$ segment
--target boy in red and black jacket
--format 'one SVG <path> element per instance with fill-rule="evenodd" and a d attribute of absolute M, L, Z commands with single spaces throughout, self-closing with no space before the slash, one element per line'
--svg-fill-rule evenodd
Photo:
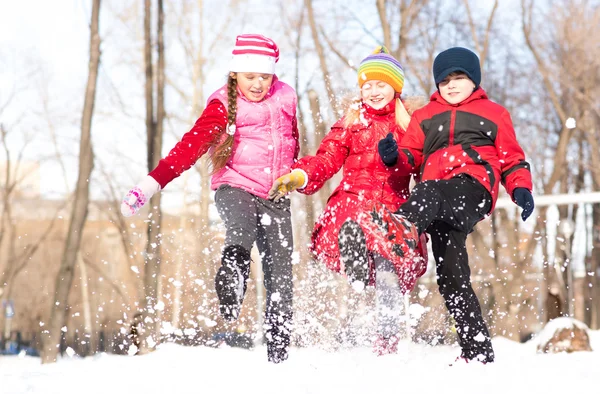
<path fill-rule="evenodd" d="M 517 205 L 523 209 L 522 219 L 526 220 L 534 209 L 531 174 L 522 149 L 517 141 L 509 113 L 505 108 L 489 100 L 484 90 L 479 86 L 481 79 L 480 63 L 476 54 L 466 48 L 454 47 L 440 53 L 434 61 L 433 72 L 438 90 L 431 97 L 429 104 L 413 113 L 408 129 L 399 146 L 390 134 L 378 143 L 379 153 L 385 165 L 403 170 L 411 170 L 419 174 L 421 182 L 413 188 L 410 197 L 395 214 L 403 217 L 416 227 L 411 234 L 427 232 L 430 236 L 436 264 L 438 286 L 450 313 L 455 320 L 463 359 L 493 362 L 494 354 L 488 330 L 482 316 L 479 302 L 471 286 L 466 241 L 467 236 L 478 222 L 491 213 L 497 200 L 500 181 Z"/>

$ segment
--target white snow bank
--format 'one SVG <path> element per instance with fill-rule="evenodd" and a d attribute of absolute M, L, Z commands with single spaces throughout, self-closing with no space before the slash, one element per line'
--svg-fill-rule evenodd
<path fill-rule="evenodd" d="M 421 394 L 447 392 L 499 394 L 514 393 L 539 393 L 589 392 L 587 388 L 597 385 L 597 367 L 600 363 L 600 352 L 580 352 L 569 354 L 537 354 L 530 343 L 520 344 L 504 338 L 493 338 L 497 362 L 489 365 L 473 364 L 449 367 L 459 353 L 459 348 L 446 346 L 432 347 L 402 341 L 397 355 L 377 357 L 368 348 L 347 350 L 334 353 L 316 349 L 292 349 L 288 361 L 277 366 L 266 362 L 266 351 L 262 346 L 251 351 L 227 348 L 185 347 L 172 344 L 162 344 L 157 352 L 144 356 L 125 356 L 103 355 L 85 359 L 62 359 L 57 364 L 41 365 L 39 358 L 8 356 L 0 357 L 0 393 L 5 394 L 28 393 L 58 394 L 93 393 L 103 394 L 136 393 L 258 393 L 263 394 L 352 393 L 404 393 L 411 392 Z M 592 331 L 591 337 L 594 344 L 600 342 L 600 332 Z"/>

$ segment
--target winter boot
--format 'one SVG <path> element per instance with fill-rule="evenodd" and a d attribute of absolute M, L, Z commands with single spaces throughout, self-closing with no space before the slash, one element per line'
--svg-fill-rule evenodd
<path fill-rule="evenodd" d="M 288 351 L 288 346 L 274 342 L 268 342 L 267 345 L 268 361 L 272 363 L 277 364 L 281 363 L 287 360 L 289 356 Z"/>
<path fill-rule="evenodd" d="M 356 291 L 361 291 L 369 284 L 369 261 L 365 235 L 360 225 L 356 222 L 348 219 L 341 227 L 338 236 L 338 244 L 340 253 L 340 257 L 343 264 L 349 282 Z"/>
<path fill-rule="evenodd" d="M 387 338 L 383 336 L 379 335 L 373 345 L 373 351 L 376 355 L 381 356 L 392 354 L 396 354 L 398 350 L 399 336 L 394 336 Z"/>
<path fill-rule="evenodd" d="M 288 356 L 288 351 L 291 341 L 291 331 L 292 313 L 279 311 L 268 310 L 265 317 L 265 323 L 268 328 L 265 334 L 267 346 L 268 361 L 276 364 L 287 360 Z"/>
<path fill-rule="evenodd" d="M 399 258 L 413 259 L 418 257 L 419 234 L 416 226 L 402 215 L 393 213 L 381 204 L 377 204 L 371 212 L 371 217 L 373 221 L 377 226 L 379 230 L 379 236 L 383 237 L 386 242 L 381 243 L 382 248 L 380 252 L 385 259 L 392 260 Z"/>
<path fill-rule="evenodd" d="M 469 364 L 481 365 L 485 365 L 489 363 L 493 363 L 493 360 L 490 361 L 485 359 L 484 357 L 480 358 L 470 359 L 465 357 L 461 355 L 461 356 L 457 357 L 454 362 L 449 364 L 449 366 L 463 366 Z"/>
<path fill-rule="evenodd" d="M 218 270 L 215 279 L 215 288 L 219 299 L 221 315 L 227 320 L 233 321 L 238 319 L 246 288 L 246 282 L 249 276 L 250 268 L 250 252 L 244 248 L 238 245 L 232 245 L 226 247 L 223 252 L 222 261 L 222 265 Z"/>
<path fill-rule="evenodd" d="M 495 356 L 492 347 L 491 343 L 488 338 L 488 340 L 482 342 L 480 348 L 476 350 L 474 349 L 467 350 L 463 349 L 459 358 L 464 360 L 468 362 L 478 362 L 484 364 L 493 363 Z"/>

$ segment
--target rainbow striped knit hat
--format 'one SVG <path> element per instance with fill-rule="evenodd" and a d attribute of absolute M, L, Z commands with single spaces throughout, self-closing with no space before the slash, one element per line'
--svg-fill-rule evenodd
<path fill-rule="evenodd" d="M 373 53 L 362 60 L 358 68 L 358 83 L 361 88 L 366 81 L 371 80 L 381 80 L 391 85 L 397 93 L 402 93 L 404 82 L 404 75 L 403 70 L 399 62 L 394 57 L 390 55 L 387 48 L 383 46 L 378 46 Z"/>

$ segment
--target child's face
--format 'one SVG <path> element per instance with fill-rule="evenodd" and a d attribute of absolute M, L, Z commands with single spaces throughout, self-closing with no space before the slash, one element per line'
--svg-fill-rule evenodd
<path fill-rule="evenodd" d="M 362 85 L 361 90 L 361 97 L 364 102 L 373 108 L 378 109 L 382 108 L 395 98 L 395 92 L 391 85 L 383 81 L 375 80 L 368 80 Z"/>
<path fill-rule="evenodd" d="M 465 74 L 457 74 L 459 75 L 448 76 L 441 82 L 439 83 L 438 87 L 442 98 L 451 104 L 457 104 L 463 101 L 470 96 L 473 92 L 475 85 Z"/>
<path fill-rule="evenodd" d="M 234 74 L 232 72 L 232 76 L 237 76 L 237 83 L 241 91 L 248 100 L 255 102 L 261 101 L 268 92 L 273 80 L 273 74 L 249 73 L 238 72 Z"/>

